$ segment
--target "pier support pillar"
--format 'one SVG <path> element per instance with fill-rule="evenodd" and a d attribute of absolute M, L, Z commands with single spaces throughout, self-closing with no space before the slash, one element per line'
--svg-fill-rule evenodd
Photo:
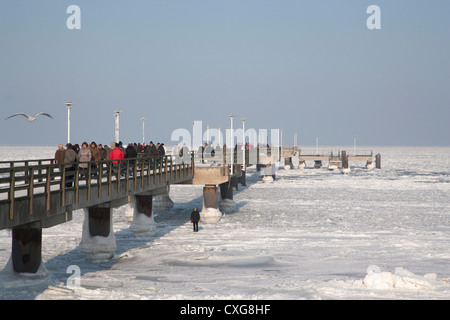
<path fill-rule="evenodd" d="M 157 230 L 157 226 L 154 220 L 153 213 L 153 195 L 134 195 L 132 197 L 130 205 L 133 211 L 133 221 L 129 228 L 133 232 L 136 237 L 151 237 L 155 235 Z"/>
<path fill-rule="evenodd" d="M 292 158 L 290 157 L 286 157 L 284 160 L 284 169 L 286 170 L 290 170 L 292 167 Z"/>
<path fill-rule="evenodd" d="M 291 158 L 291 168 L 294 169 L 298 169 L 299 167 L 299 158 L 298 154 L 296 154 L 292 157 Z"/>
<path fill-rule="evenodd" d="M 349 164 L 348 161 L 348 157 L 345 150 L 341 152 L 342 168 L 342 173 L 346 174 L 350 172 Z"/>
<path fill-rule="evenodd" d="M 267 164 L 264 168 L 263 170 L 264 172 L 263 182 L 268 183 L 273 182 L 275 179 L 275 165 L 273 164 Z"/>
<path fill-rule="evenodd" d="M 246 186 L 246 170 L 241 170 L 241 177 L 239 177 L 238 182 L 241 183 L 242 186 Z"/>
<path fill-rule="evenodd" d="M 377 154 L 375 157 L 376 167 L 377 169 L 381 169 L 381 154 Z"/>
<path fill-rule="evenodd" d="M 218 208 L 218 202 L 217 187 L 214 185 L 206 185 L 203 189 L 203 205 L 202 210 L 200 213 L 200 217 L 202 222 L 210 223 L 217 222 L 221 219 L 222 215 Z"/>
<path fill-rule="evenodd" d="M 300 169 L 304 169 L 306 166 L 306 161 L 302 160 L 299 160 L 298 168 Z"/>
<path fill-rule="evenodd" d="M 256 170 L 258 174 L 260 174 L 261 177 L 265 176 L 264 175 L 264 169 L 265 165 L 263 164 L 256 164 Z"/>
<path fill-rule="evenodd" d="M 219 185 L 220 189 L 221 199 L 219 203 L 219 209 L 226 212 L 234 210 L 236 208 L 236 204 L 233 198 L 233 181 L 228 181 L 230 182 L 226 182 Z"/>
<path fill-rule="evenodd" d="M 24 228 L 18 227 L 12 229 L 12 251 L 11 258 L 13 266 L 13 270 L 18 273 L 29 273 L 34 274 L 38 272 L 42 262 L 42 229 L 38 228 Z"/>
<path fill-rule="evenodd" d="M 92 207 L 83 209 L 85 214 L 85 217 L 83 225 L 83 232 L 80 244 L 80 250 L 86 254 L 88 260 L 93 261 L 106 261 L 110 259 L 114 256 L 114 252 L 116 248 L 116 241 L 112 224 L 112 208 L 108 206 L 109 207 Z"/>
<path fill-rule="evenodd" d="M 157 210 L 165 211 L 169 211 L 174 206 L 174 202 L 171 199 L 169 195 L 169 191 L 166 192 L 166 193 L 155 196 L 153 200 L 153 208 Z"/>

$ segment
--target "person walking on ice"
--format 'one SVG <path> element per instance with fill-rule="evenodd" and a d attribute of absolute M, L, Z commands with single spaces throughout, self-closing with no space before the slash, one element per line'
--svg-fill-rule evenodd
<path fill-rule="evenodd" d="M 198 232 L 198 223 L 200 219 L 200 215 L 197 207 L 194 207 L 193 211 L 192 211 L 190 219 L 193 224 L 193 230 L 194 232 Z"/>

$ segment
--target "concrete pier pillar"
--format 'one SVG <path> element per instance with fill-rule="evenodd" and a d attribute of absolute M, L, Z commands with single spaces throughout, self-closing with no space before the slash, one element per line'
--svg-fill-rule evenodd
<path fill-rule="evenodd" d="M 42 262 L 42 229 L 38 228 L 24 228 L 18 227 L 12 229 L 12 251 L 11 258 L 13 266 L 13 271 L 20 273 L 29 273 L 34 274 L 38 272 Z"/>
<path fill-rule="evenodd" d="M 351 169 L 350 171 L 348 160 L 348 157 L 345 150 L 341 152 L 342 168 L 342 173 L 346 174 L 350 173 Z"/>
<path fill-rule="evenodd" d="M 319 169 L 322 167 L 322 161 L 320 160 L 315 160 L 314 168 Z"/>
<path fill-rule="evenodd" d="M 264 169 L 265 165 L 263 164 L 258 164 L 257 163 L 256 168 L 257 173 L 259 173 L 261 177 L 264 176 Z"/>
<path fill-rule="evenodd" d="M 348 159 L 346 152 L 347 151 L 342 151 L 341 153 L 342 167 L 343 169 L 347 169 L 349 168 Z"/>
<path fill-rule="evenodd" d="M 113 230 L 112 217 L 112 207 L 92 207 L 84 209 L 85 217 L 83 225 L 83 232 L 80 244 L 80 250 L 86 254 L 88 260 L 93 261 L 106 261 L 110 259 L 114 256 L 114 252 L 116 248 L 116 242 Z"/>
<path fill-rule="evenodd" d="M 221 219 L 222 215 L 218 208 L 218 202 L 217 187 L 214 185 L 206 185 L 203 189 L 203 207 L 200 213 L 200 217 L 202 222 L 210 223 L 217 222 Z"/>
<path fill-rule="evenodd" d="M 299 158 L 298 154 L 295 154 L 291 159 L 291 167 L 294 169 L 298 169 L 299 167 Z"/>
<path fill-rule="evenodd" d="M 240 176 L 238 182 L 241 183 L 242 186 L 246 186 L 246 170 L 241 170 L 241 178 Z"/>
<path fill-rule="evenodd" d="M 306 166 L 306 162 L 304 160 L 300 160 L 298 166 L 299 169 L 304 169 Z"/>
<path fill-rule="evenodd" d="M 377 169 L 381 169 L 381 155 L 379 154 L 378 153 L 375 157 L 376 167 Z"/>
<path fill-rule="evenodd" d="M 292 159 L 291 157 L 288 157 L 284 158 L 284 169 L 286 170 L 290 170 L 292 166 Z"/>
<path fill-rule="evenodd" d="M 268 183 L 273 182 L 275 178 L 275 165 L 273 164 L 268 164 L 264 167 L 263 171 L 264 173 L 263 182 Z"/>
<path fill-rule="evenodd" d="M 153 208 L 157 210 L 165 211 L 169 211 L 174 206 L 174 202 L 171 199 L 169 195 L 169 191 L 166 192 L 166 193 L 154 196 L 153 203 Z"/>
<path fill-rule="evenodd" d="M 219 185 L 220 189 L 220 196 L 221 194 L 219 205 L 219 209 L 222 211 L 228 212 L 233 210 L 236 208 L 236 204 L 233 198 L 233 181 L 228 181 L 230 182 L 226 182 Z"/>
<path fill-rule="evenodd" d="M 133 221 L 129 228 L 133 232 L 136 237 L 152 237 L 156 234 L 157 226 L 154 220 L 153 211 L 153 195 L 134 195 L 131 200 L 130 205 L 133 211 Z"/>
<path fill-rule="evenodd" d="M 108 237 L 110 233 L 111 225 L 111 208 L 88 208 L 88 216 L 89 222 L 88 220 L 90 235 L 93 236 L 97 236 Z"/>

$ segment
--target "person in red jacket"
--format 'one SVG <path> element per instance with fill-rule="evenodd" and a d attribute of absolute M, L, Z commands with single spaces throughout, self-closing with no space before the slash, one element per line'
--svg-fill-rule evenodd
<path fill-rule="evenodd" d="M 119 160 L 124 159 L 124 155 L 122 151 L 120 149 L 118 144 L 114 142 L 111 143 L 111 148 L 112 150 L 110 154 L 110 160 Z M 120 169 L 120 161 L 113 161 L 113 167 Z"/>

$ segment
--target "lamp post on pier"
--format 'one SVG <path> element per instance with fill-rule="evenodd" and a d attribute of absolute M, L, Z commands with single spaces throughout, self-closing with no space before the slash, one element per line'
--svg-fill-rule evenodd
<path fill-rule="evenodd" d="M 145 141 L 145 121 L 148 120 L 144 117 L 141 119 L 143 124 L 142 131 L 143 129 L 142 138 L 142 142 L 144 145 Z"/>
<path fill-rule="evenodd" d="M 245 134 L 245 123 L 246 119 L 244 118 L 242 118 L 242 127 L 243 133 L 242 137 L 243 143 L 243 169 L 242 169 L 245 173 L 246 169 L 246 151 Z"/>
<path fill-rule="evenodd" d="M 232 114 L 230 114 L 231 127 L 230 128 L 230 143 L 231 161 L 231 175 L 235 174 L 234 173 L 234 138 L 233 125 L 233 121 L 234 115 Z"/>
<path fill-rule="evenodd" d="M 67 137 L 68 135 L 67 141 L 68 139 L 67 143 L 70 143 L 70 128 L 71 114 L 72 102 L 68 101 L 67 103 L 66 101 L 66 107 L 68 111 L 68 132 Z"/>
<path fill-rule="evenodd" d="M 119 121 L 121 110 L 117 109 L 116 111 L 115 109 L 115 137 L 116 143 L 119 143 L 120 139 L 119 138 Z"/>
<path fill-rule="evenodd" d="M 279 161 L 281 161 L 282 155 L 282 148 L 283 142 L 282 129 L 278 129 L 280 130 L 280 137 L 279 135 L 280 139 L 279 152 Z"/>
<path fill-rule="evenodd" d="M 194 131 L 195 124 L 195 121 L 193 121 L 192 124 L 192 140 L 191 147 L 191 151 L 194 151 L 194 137 L 195 139 L 194 134 L 195 129 Z"/>

